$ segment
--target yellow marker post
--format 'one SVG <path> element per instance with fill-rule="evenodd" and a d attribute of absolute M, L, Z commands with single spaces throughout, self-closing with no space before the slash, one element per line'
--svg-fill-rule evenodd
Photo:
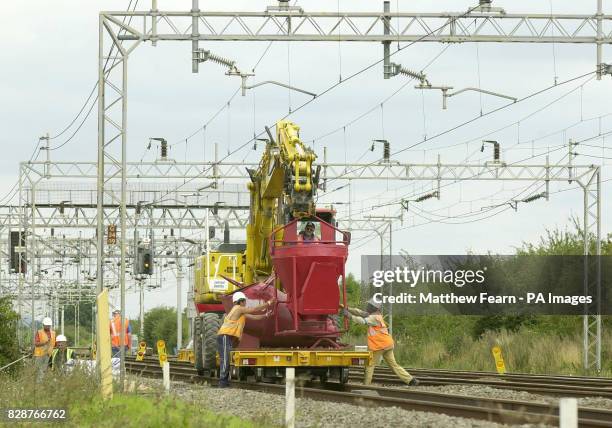
<path fill-rule="evenodd" d="M 140 341 L 139 343 L 139 347 L 136 358 L 136 361 L 143 361 L 146 351 L 146 342 L 144 341 Z"/>
<path fill-rule="evenodd" d="M 96 322 L 97 332 L 97 338 L 96 342 L 97 346 L 97 360 L 101 383 L 101 394 L 104 399 L 111 399 L 113 395 L 111 356 L 111 349 L 110 330 L 108 313 L 109 309 L 108 298 L 108 289 L 105 288 L 97 297 L 97 318 Z"/>
<path fill-rule="evenodd" d="M 160 366 L 163 367 L 164 363 L 167 362 L 167 356 L 166 352 L 165 341 L 160 339 L 157 342 L 158 357 L 159 357 Z"/>
<path fill-rule="evenodd" d="M 495 346 L 491 349 L 494 359 L 495 359 L 495 363 L 498 374 L 504 374 L 506 373 L 506 369 L 503 357 L 501 348 L 499 346 Z"/>

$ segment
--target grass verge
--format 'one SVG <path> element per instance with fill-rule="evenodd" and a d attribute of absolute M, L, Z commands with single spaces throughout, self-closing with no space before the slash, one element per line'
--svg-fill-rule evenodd
<path fill-rule="evenodd" d="M 42 382 L 36 382 L 36 373 L 33 367 L 26 365 L 14 373 L 0 375 L 0 408 L 67 409 L 67 420 L 60 426 L 79 427 L 170 427 L 255 428 L 263 426 L 259 423 L 224 414 L 219 414 L 207 409 L 200 403 L 186 402 L 171 396 L 147 394 L 143 395 L 138 393 L 139 387 L 132 384 L 131 393 L 114 394 L 112 400 L 103 400 L 99 393 L 95 376 L 83 370 L 77 370 L 65 375 L 48 372 Z M 0 419 L 1 426 L 39 426 L 40 422 L 9 423 Z"/>

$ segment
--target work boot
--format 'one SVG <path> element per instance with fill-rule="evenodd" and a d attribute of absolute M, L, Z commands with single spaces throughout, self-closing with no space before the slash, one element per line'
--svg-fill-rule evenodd
<path fill-rule="evenodd" d="M 407 384 L 410 386 L 417 386 L 419 385 L 419 381 L 415 378 L 414 378 Z"/>

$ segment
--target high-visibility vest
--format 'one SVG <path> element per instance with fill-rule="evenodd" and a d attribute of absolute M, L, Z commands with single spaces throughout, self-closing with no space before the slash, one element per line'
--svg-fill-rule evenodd
<path fill-rule="evenodd" d="M 368 326 L 368 346 L 369 350 L 374 351 L 385 350 L 394 348 L 394 342 L 389 332 L 382 316 L 383 315 L 373 315 L 380 325 L 375 326 Z"/>
<path fill-rule="evenodd" d="M 246 318 L 244 314 L 241 315 L 238 320 L 234 320 L 228 319 L 234 310 L 234 307 L 226 316 L 223 323 L 218 331 L 218 335 L 229 335 L 241 339 L 243 331 Z"/>
<path fill-rule="evenodd" d="M 52 368 L 55 368 L 55 365 L 56 357 L 59 351 L 59 348 L 55 348 L 57 349 L 54 349 L 52 354 L 51 359 Z M 66 351 L 67 352 L 66 357 L 66 361 L 73 359 L 73 356 L 74 350 L 70 348 L 67 348 Z"/>
<path fill-rule="evenodd" d="M 43 344 L 46 346 L 35 346 L 34 348 L 33 357 L 42 356 L 46 355 L 51 356 L 51 355 L 55 346 L 56 334 L 54 330 L 50 330 L 50 339 L 47 335 L 47 333 L 44 329 L 40 329 L 37 333 L 38 337 L 38 344 Z"/>
<path fill-rule="evenodd" d="M 111 337 L 111 347 L 120 347 L 121 322 L 121 316 L 114 316 L 110 323 Z M 129 346 L 130 342 L 130 336 L 127 331 L 127 327 L 129 324 L 129 319 L 126 317 L 125 321 L 126 331 L 125 335 L 124 346 Z"/>

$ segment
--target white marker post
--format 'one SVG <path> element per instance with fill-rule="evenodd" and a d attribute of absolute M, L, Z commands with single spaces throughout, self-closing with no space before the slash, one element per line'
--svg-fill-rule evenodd
<path fill-rule="evenodd" d="M 559 428 L 578 428 L 578 413 L 577 398 L 561 398 L 559 404 Z"/>
<path fill-rule="evenodd" d="M 286 392 L 285 396 L 286 400 L 285 421 L 285 428 L 295 428 L 295 368 L 291 367 L 287 367 L 286 370 L 285 380 L 286 384 Z"/>
<path fill-rule="evenodd" d="M 163 385 L 166 393 L 169 393 L 170 387 L 170 365 L 168 361 L 164 362 L 162 367 L 163 375 Z"/>

